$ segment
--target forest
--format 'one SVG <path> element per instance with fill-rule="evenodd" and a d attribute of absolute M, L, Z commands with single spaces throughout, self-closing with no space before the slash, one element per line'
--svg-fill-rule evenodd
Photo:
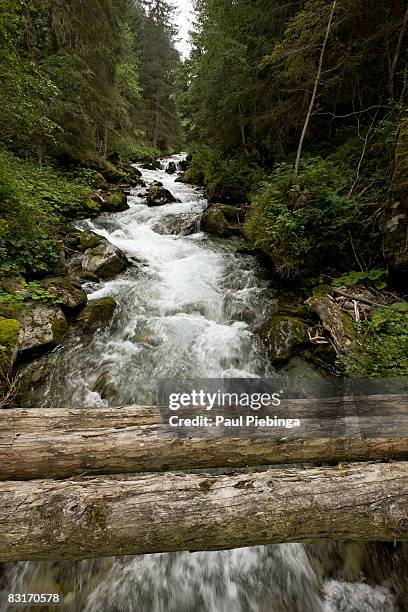
<path fill-rule="evenodd" d="M 179 44 L 188 10 L 182 0 L 0 0 L 0 612 L 9 612 L 22 594 L 44 591 L 69 612 L 140 610 L 146 612 L 408 610 L 406 493 L 408 480 L 408 0 L 193 0 L 190 39 Z M 282 403 L 256 418 L 258 426 L 241 431 L 247 406 L 182 406 L 170 422 L 163 380 L 182 398 L 192 381 L 205 381 L 211 391 L 281 389 Z"/>

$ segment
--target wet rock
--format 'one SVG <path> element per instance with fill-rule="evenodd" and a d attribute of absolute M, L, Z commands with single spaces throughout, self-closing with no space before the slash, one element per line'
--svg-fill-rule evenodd
<path fill-rule="evenodd" d="M 117 386 L 115 381 L 112 375 L 108 372 L 103 372 L 97 379 L 95 383 L 92 388 L 93 391 L 98 393 L 102 399 L 106 400 L 111 401 L 116 397 L 117 393 Z"/>
<path fill-rule="evenodd" d="M 148 170 L 160 170 L 161 168 L 161 163 L 157 160 L 148 160 L 144 162 L 141 165 L 142 168 Z"/>
<path fill-rule="evenodd" d="M 165 172 L 168 174 L 174 174 L 177 170 L 177 168 L 175 162 L 172 161 L 171 163 L 170 161 L 166 168 Z"/>
<path fill-rule="evenodd" d="M 128 265 L 128 261 L 124 253 L 112 244 L 106 241 L 93 248 L 86 251 L 82 260 L 82 268 L 84 272 L 98 277 L 104 279 L 109 278 L 122 271 Z"/>
<path fill-rule="evenodd" d="M 186 236 L 197 232 L 198 230 L 201 214 L 187 213 L 186 214 L 172 215 L 168 215 L 153 226 L 153 230 L 157 233 L 165 235 L 179 235 Z"/>
<path fill-rule="evenodd" d="M 128 169 L 129 171 L 134 177 L 138 179 L 142 178 L 143 175 L 141 171 L 136 167 L 132 164 L 131 164 Z"/>
<path fill-rule="evenodd" d="M 105 197 L 101 210 L 105 212 L 113 213 L 122 212 L 129 209 L 129 206 L 127 201 L 127 197 L 124 193 L 119 191 L 115 191 Z"/>
<path fill-rule="evenodd" d="M 294 317 L 287 316 L 275 315 L 265 323 L 258 332 L 261 338 L 266 346 L 272 362 L 277 362 L 286 361 L 294 355 L 298 349 L 305 345 L 309 342 L 308 329 L 308 325 L 301 320 Z"/>
<path fill-rule="evenodd" d="M 41 281 L 41 285 L 51 294 L 55 297 L 62 306 L 69 310 L 79 309 L 87 303 L 87 295 L 80 285 L 68 277 L 52 277 L 50 278 L 46 278 Z"/>
<path fill-rule="evenodd" d="M 111 320 L 117 307 L 117 302 L 112 296 L 107 296 L 102 298 L 91 300 L 78 316 L 77 321 L 81 328 L 87 331 L 93 331 L 107 326 Z"/>
<path fill-rule="evenodd" d="M 215 207 L 209 207 L 203 214 L 201 221 L 201 226 L 202 230 L 212 235 L 220 237 L 227 237 L 232 235 L 233 233 L 232 229 L 223 212 L 219 209 Z"/>
<path fill-rule="evenodd" d="M 163 205 L 180 201 L 171 194 L 171 192 L 162 186 L 157 184 L 152 184 L 149 188 L 146 197 L 146 204 L 151 207 Z"/>
<path fill-rule="evenodd" d="M 19 336 L 19 352 L 52 348 L 60 343 L 68 329 L 68 325 L 64 314 L 59 306 L 50 306 L 39 303 L 31 303 L 26 305 L 20 319 L 21 325 Z"/>

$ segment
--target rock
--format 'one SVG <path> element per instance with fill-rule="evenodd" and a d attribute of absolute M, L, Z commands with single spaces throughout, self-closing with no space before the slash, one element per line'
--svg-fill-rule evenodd
<path fill-rule="evenodd" d="M 315 296 L 308 299 L 306 303 L 312 311 L 318 315 L 326 332 L 329 334 L 338 353 L 343 353 L 347 351 L 353 343 L 355 339 L 355 333 L 352 320 L 348 315 L 344 313 L 338 305 L 332 300 L 330 296 Z"/>
<path fill-rule="evenodd" d="M 8 359 L 12 365 L 17 354 L 18 346 L 19 334 L 21 327 L 21 325 L 19 321 L 15 319 L 9 319 L 0 317 L 0 353 L 8 354 Z"/>
<path fill-rule="evenodd" d="M 127 201 L 127 196 L 123 193 L 118 191 L 107 195 L 103 202 L 101 210 L 104 212 L 116 213 L 117 212 L 122 212 L 130 208 Z"/>
<path fill-rule="evenodd" d="M 112 318 L 117 307 L 117 302 L 113 297 L 107 296 L 102 298 L 91 300 L 78 316 L 77 321 L 80 327 L 88 331 L 92 331 L 96 329 L 100 329 L 107 326 Z"/>
<path fill-rule="evenodd" d="M 128 168 L 128 171 L 136 178 L 142 178 L 143 174 L 142 173 L 135 165 L 131 164 L 130 164 Z"/>
<path fill-rule="evenodd" d="M 258 333 L 266 346 L 270 357 L 273 362 L 287 361 L 297 352 L 295 351 L 309 342 L 308 327 L 302 320 L 288 316 L 275 315 L 264 324 Z"/>
<path fill-rule="evenodd" d="M 391 182 L 388 200 L 381 221 L 381 230 L 383 238 L 383 249 L 385 260 L 389 268 L 391 282 L 397 286 L 405 289 L 408 282 L 408 250 L 407 245 L 408 223 L 408 119 L 404 119 L 400 126 L 395 154 L 394 170 Z"/>
<path fill-rule="evenodd" d="M 101 173 L 97 172 L 94 177 L 93 182 L 96 189 L 106 189 L 108 185 L 108 184 L 105 178 Z"/>
<path fill-rule="evenodd" d="M 82 267 L 83 271 L 92 275 L 105 279 L 111 277 L 120 272 L 128 265 L 128 261 L 124 253 L 112 244 L 106 241 L 93 248 L 86 251 L 82 260 Z"/>
<path fill-rule="evenodd" d="M 106 182 L 109 183 L 116 184 L 120 183 L 123 179 L 122 173 L 116 168 L 112 165 L 101 171 L 101 173 L 105 179 Z"/>
<path fill-rule="evenodd" d="M 117 393 L 117 386 L 114 377 L 108 372 L 103 372 L 97 379 L 95 383 L 92 388 L 93 391 L 99 393 L 100 397 L 105 400 L 112 401 L 116 397 Z"/>
<path fill-rule="evenodd" d="M 68 325 L 63 312 L 59 306 L 50 306 L 39 303 L 32 303 L 27 305 L 21 316 L 21 327 L 19 335 L 19 351 L 22 352 L 31 350 L 48 349 L 60 343 L 68 328 Z"/>
<path fill-rule="evenodd" d="M 58 253 L 58 259 L 49 269 L 49 273 L 57 275 L 64 274 L 66 271 L 66 266 L 65 249 L 63 241 L 58 241 L 57 245 Z"/>
<path fill-rule="evenodd" d="M 97 247 L 101 244 L 105 244 L 108 242 L 107 239 L 89 230 L 85 230 L 77 234 L 78 241 L 76 246 L 79 250 L 84 251 Z"/>
<path fill-rule="evenodd" d="M 162 234 L 187 236 L 197 232 L 200 221 L 200 214 L 186 213 L 187 214 L 173 215 L 169 215 L 162 219 L 156 224 L 153 226 L 153 230 L 157 233 Z"/>
<path fill-rule="evenodd" d="M 156 206 L 160 206 L 171 203 L 180 202 L 171 193 L 171 192 L 162 186 L 156 184 L 152 184 L 149 188 L 146 197 L 146 204 L 150 207 Z"/>
<path fill-rule="evenodd" d="M 41 281 L 41 285 L 60 302 L 61 306 L 69 310 L 75 310 L 80 308 L 87 303 L 87 293 L 81 288 L 79 284 L 75 284 L 69 277 L 53 277 L 51 278 L 46 278 Z"/>
<path fill-rule="evenodd" d="M 172 161 L 171 163 L 170 161 L 166 168 L 165 172 L 168 174 L 174 174 L 177 170 L 176 164 Z"/>
<path fill-rule="evenodd" d="M 141 165 L 143 169 L 150 170 L 160 170 L 161 168 L 161 163 L 157 160 L 146 160 L 148 161 L 144 161 Z"/>
<path fill-rule="evenodd" d="M 210 207 L 206 209 L 202 216 L 201 222 L 201 226 L 202 230 L 212 235 L 220 237 L 227 237 L 232 235 L 234 231 L 221 209 L 217 207 L 210 206 Z"/>

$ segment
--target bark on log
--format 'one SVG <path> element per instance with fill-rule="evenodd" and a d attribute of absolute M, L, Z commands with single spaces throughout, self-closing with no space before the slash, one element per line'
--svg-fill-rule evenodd
<path fill-rule="evenodd" d="M 326 540 L 408 540 L 408 463 L 378 464 L 363 463 L 346 465 L 340 468 L 296 468 L 274 469 L 246 474 L 223 475 L 170 473 L 128 477 L 100 477 L 60 481 L 0 482 L 0 562 L 53 559 L 76 560 L 93 557 L 188 550 L 213 550 L 274 543 Z"/>
<path fill-rule="evenodd" d="M 9 410 L 0 412 L 0 480 L 28 480 L 38 478 L 64 478 L 76 475 L 106 474 L 253 466 L 290 463 L 330 463 L 395 459 L 399 460 L 408 459 L 408 396 L 373 396 L 361 398 L 339 398 L 312 400 L 289 400 L 283 403 L 280 413 L 301 420 L 301 427 L 296 429 L 270 428 L 226 428 L 190 429 L 187 435 L 181 436 L 174 427 L 170 426 L 158 409 L 149 407 L 130 407 L 110 409 L 47 409 Z M 221 413 L 221 409 L 212 411 L 212 415 Z"/>

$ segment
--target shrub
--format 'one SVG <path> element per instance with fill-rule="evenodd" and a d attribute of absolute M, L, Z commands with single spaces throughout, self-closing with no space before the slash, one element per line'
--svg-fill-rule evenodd
<path fill-rule="evenodd" d="M 362 259 L 376 249 L 378 234 L 374 220 L 370 217 L 358 201 L 348 196 L 347 189 L 351 179 L 351 168 L 337 161 L 312 158 L 303 162 L 303 170 L 294 183 L 292 166 L 286 163 L 278 165 L 270 178 L 253 197 L 250 211 L 245 226 L 245 233 L 250 240 L 270 257 L 279 273 L 288 276 L 313 274 L 332 268 L 341 271 L 350 270 L 356 264 L 356 256 Z"/>
<path fill-rule="evenodd" d="M 355 324 L 357 335 L 356 341 L 348 355 L 340 357 L 338 361 L 340 366 L 348 375 L 355 374 L 377 378 L 408 377 L 408 303 L 402 302 L 388 309 L 378 309 L 373 312 L 370 320 Z"/>
<path fill-rule="evenodd" d="M 200 147 L 195 150 L 190 166 L 186 174 L 187 181 L 206 185 L 209 202 L 224 202 L 241 203 L 247 200 L 251 192 L 264 177 L 263 170 L 254 162 L 242 155 L 224 157 L 219 150 L 206 147 Z"/>
<path fill-rule="evenodd" d="M 40 275 L 48 271 L 58 260 L 58 228 L 62 216 L 75 217 L 87 209 L 90 191 L 87 181 L 91 177 L 72 172 L 64 174 L 57 169 L 39 166 L 30 161 L 22 160 L 11 154 L 0 150 L 0 274 L 17 275 Z M 95 175 L 94 171 L 87 171 Z"/>

